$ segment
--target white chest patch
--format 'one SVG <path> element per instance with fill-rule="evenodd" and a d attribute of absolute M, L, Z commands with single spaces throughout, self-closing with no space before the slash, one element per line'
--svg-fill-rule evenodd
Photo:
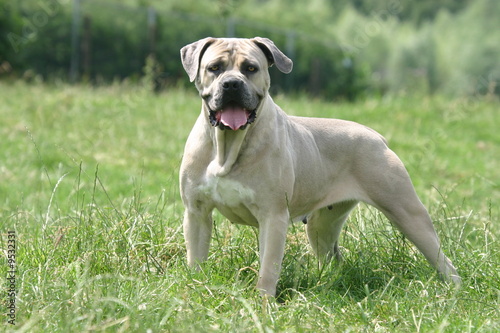
<path fill-rule="evenodd" d="M 199 189 L 218 203 L 226 206 L 235 207 L 243 203 L 252 203 L 255 199 L 255 191 L 234 180 L 216 176 L 209 176 L 205 184 L 201 185 Z"/>

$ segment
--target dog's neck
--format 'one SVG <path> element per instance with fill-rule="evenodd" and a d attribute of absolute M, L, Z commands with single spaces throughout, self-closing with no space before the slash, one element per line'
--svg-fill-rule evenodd
<path fill-rule="evenodd" d="M 232 131 L 233 130 L 222 130 L 216 127 L 214 137 L 214 146 L 216 155 L 214 159 L 207 168 L 207 173 L 216 176 L 221 177 L 226 175 L 230 172 L 238 157 L 248 130 L 248 129 Z"/>
<path fill-rule="evenodd" d="M 260 113 L 266 108 L 265 104 L 273 101 L 268 94 L 263 100 L 257 112 L 257 118 L 254 123 L 250 124 L 245 129 L 235 130 L 222 130 L 219 128 L 212 129 L 211 137 L 213 142 L 215 154 L 214 158 L 208 167 L 207 172 L 210 175 L 221 177 L 226 175 L 230 172 L 240 156 L 245 143 L 245 139 L 248 133 L 255 130 L 259 122 L 263 120 L 267 115 Z M 207 126 L 213 127 L 212 126 L 207 120 Z"/>

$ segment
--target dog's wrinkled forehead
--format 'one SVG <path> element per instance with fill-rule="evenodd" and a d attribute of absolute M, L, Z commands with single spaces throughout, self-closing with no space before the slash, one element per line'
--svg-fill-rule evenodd
<path fill-rule="evenodd" d="M 205 69 L 209 65 L 219 64 L 230 67 L 239 67 L 246 62 L 259 62 L 253 65 L 259 65 L 264 68 L 268 68 L 268 60 L 263 51 L 253 42 L 249 40 L 227 39 L 218 39 L 207 48 L 201 59 L 201 68 Z"/>
<path fill-rule="evenodd" d="M 219 56 L 221 52 L 226 55 L 228 59 L 239 56 L 248 59 L 256 59 L 261 63 L 263 59 L 267 59 L 267 65 L 270 66 L 276 64 L 277 69 L 284 73 L 289 73 L 293 67 L 293 62 L 277 48 L 275 44 L 270 40 L 266 38 L 257 37 L 250 39 L 222 38 L 221 39 L 208 37 L 187 45 L 181 49 L 181 58 L 183 66 L 187 73 L 192 83 L 196 78 L 201 64 L 207 53 Z"/>

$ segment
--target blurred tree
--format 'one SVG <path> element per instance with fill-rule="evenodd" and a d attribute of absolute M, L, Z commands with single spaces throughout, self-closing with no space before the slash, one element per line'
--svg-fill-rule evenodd
<path fill-rule="evenodd" d="M 446 10 L 452 13 L 456 13 L 466 8 L 473 0 L 442 0 L 438 1 L 432 0 L 421 0 L 417 1 L 405 0 L 344 0 L 341 2 L 351 5 L 361 13 L 365 15 L 371 15 L 373 12 L 383 10 L 389 10 L 396 14 L 401 21 L 408 21 L 420 26 L 424 22 L 432 21 L 441 10 Z"/>
<path fill-rule="evenodd" d="M 22 37 L 18 34 L 22 26 L 22 19 L 18 8 L 13 1 L 5 0 L 0 0 L 0 66 L 3 62 L 8 63 L 10 67 L 19 66 L 20 63 L 15 56 L 16 52 L 14 43 L 21 42 Z M 0 69 L 0 75 L 2 72 Z"/>
<path fill-rule="evenodd" d="M 498 75 L 498 58 L 500 53 L 498 0 L 419 0 L 309 0 L 221 0 L 205 1 L 193 0 L 171 1 L 149 0 L 82 0 L 80 30 L 82 37 L 76 51 L 80 53 L 80 74 L 83 79 L 96 82 L 127 78 L 137 81 L 146 73 L 148 77 L 154 77 L 156 88 L 170 84 L 189 84 L 179 60 L 179 49 L 186 44 L 207 36 L 220 37 L 226 36 L 245 37 L 261 36 L 270 38 L 295 62 L 292 75 L 285 75 L 276 70 L 270 70 L 274 90 L 299 90 L 326 97 L 352 99 L 364 92 L 383 93 L 409 87 L 432 93 L 453 84 L 452 90 L 472 82 L 479 82 L 480 88 L 466 88 L 476 92 L 486 91 Z M 67 78 L 71 52 L 72 1 L 52 0 L 0 0 L 0 64 L 9 63 L 20 77 L 27 69 L 46 78 Z M 148 24 L 148 15 L 153 9 L 155 14 L 154 36 Z M 154 63 L 148 58 L 154 45 Z"/>

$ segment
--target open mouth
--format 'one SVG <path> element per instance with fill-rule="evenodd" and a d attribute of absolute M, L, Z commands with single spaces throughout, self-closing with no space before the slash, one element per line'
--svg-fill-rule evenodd
<path fill-rule="evenodd" d="M 218 127 L 223 130 L 225 129 L 236 130 L 241 130 L 245 129 L 247 125 L 253 123 L 256 118 L 256 110 L 249 110 L 240 106 L 236 105 L 229 105 L 217 111 L 210 110 L 209 114 L 209 118 L 210 122 L 214 127 Z"/>

